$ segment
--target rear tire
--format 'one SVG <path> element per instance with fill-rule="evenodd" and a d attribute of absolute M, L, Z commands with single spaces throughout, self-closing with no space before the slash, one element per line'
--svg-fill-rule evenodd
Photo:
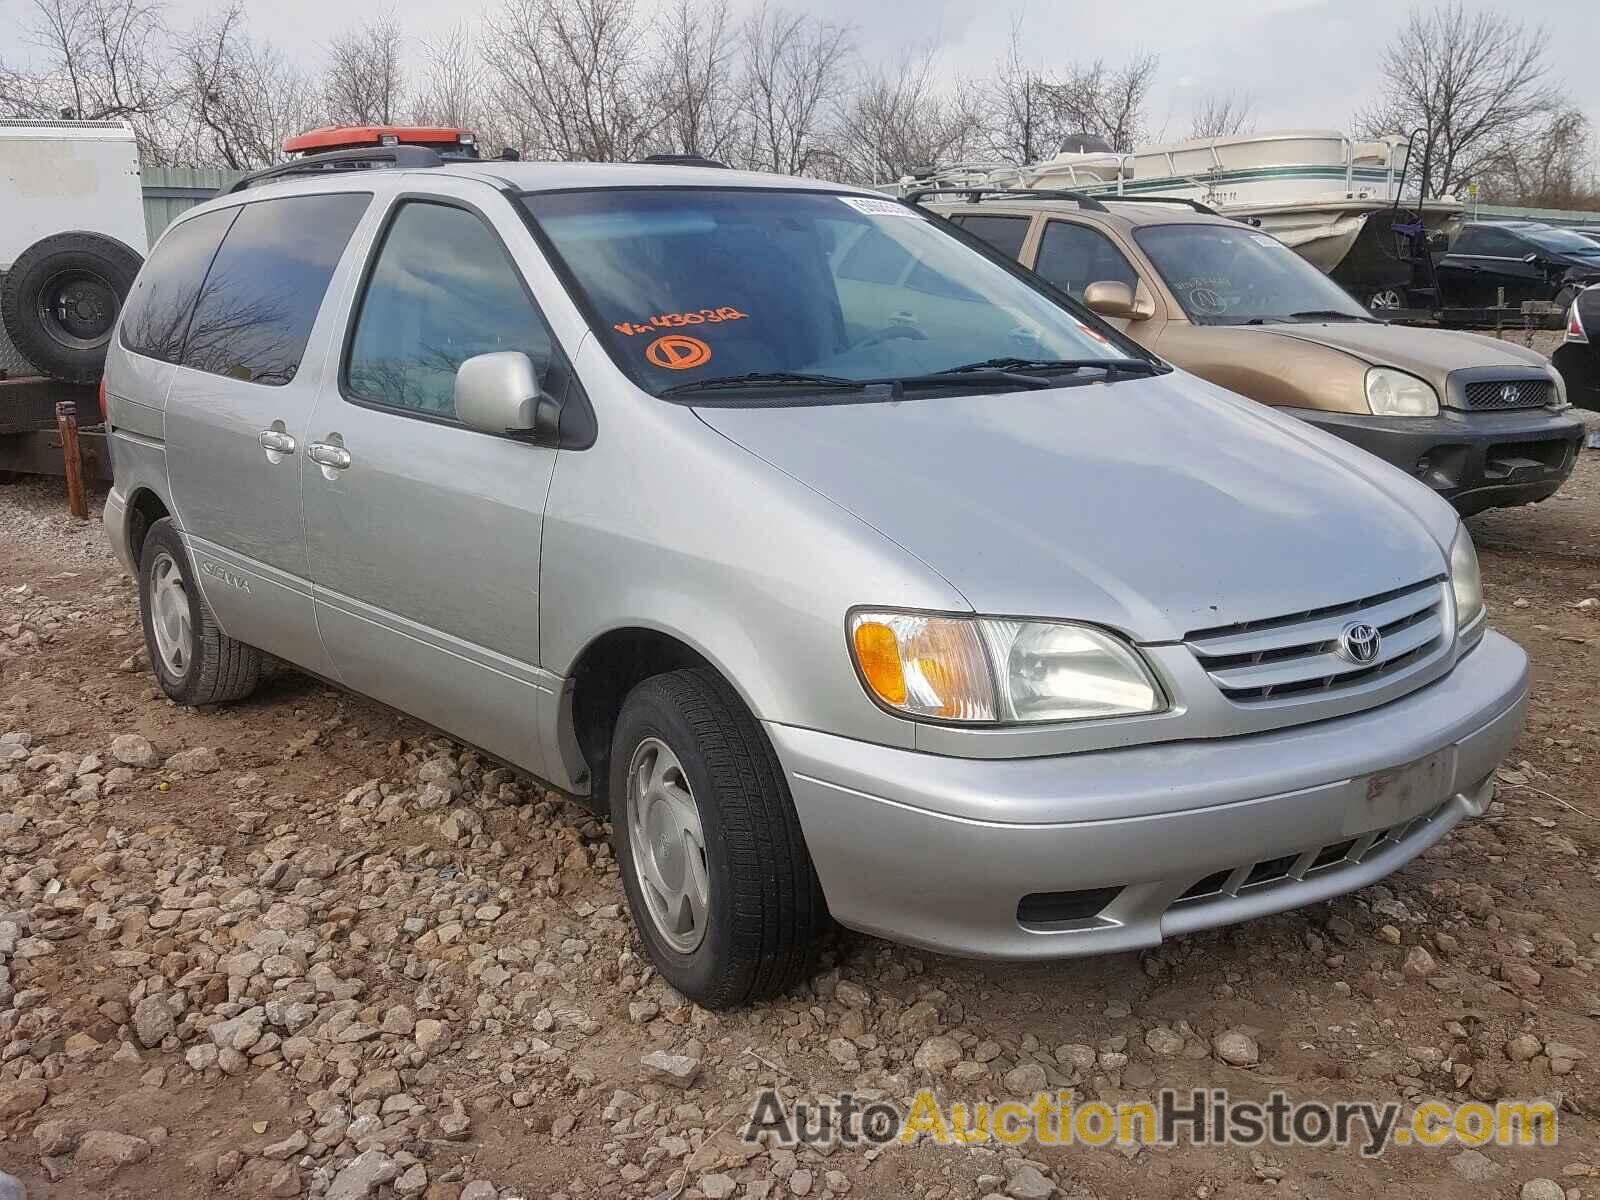
<path fill-rule="evenodd" d="M 100 234 L 76 231 L 51 235 L 31 245 L 17 257 L 0 286 L 0 319 L 17 350 L 40 372 L 69 383 L 92 384 L 100 378 L 114 322 L 142 264 L 141 256 L 120 241 Z"/>
<path fill-rule="evenodd" d="M 188 553 L 170 517 L 154 521 L 145 537 L 139 557 L 139 596 L 146 646 L 153 672 L 166 695 L 177 703 L 194 706 L 229 702 L 246 697 L 257 688 L 261 672 L 261 652 L 229 637 L 220 630 L 196 582 Z"/>
<path fill-rule="evenodd" d="M 780 764 L 760 726 L 728 683 L 707 667 L 655 675 L 636 686 L 624 701 L 613 738 L 610 785 L 614 849 L 633 917 L 653 963 L 667 983 L 706 1008 L 726 1008 L 782 993 L 807 975 L 815 942 L 830 921 Z M 697 905 L 704 907 L 697 928 L 693 913 Z"/>

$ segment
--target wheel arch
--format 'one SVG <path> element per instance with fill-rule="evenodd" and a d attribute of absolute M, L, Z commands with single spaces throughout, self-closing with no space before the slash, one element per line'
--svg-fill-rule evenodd
<path fill-rule="evenodd" d="M 135 568 L 139 567 L 144 542 L 149 529 L 158 520 L 172 517 L 171 509 L 155 490 L 147 486 L 136 487 L 126 501 L 128 515 L 126 525 L 127 546 L 129 557 Z"/>

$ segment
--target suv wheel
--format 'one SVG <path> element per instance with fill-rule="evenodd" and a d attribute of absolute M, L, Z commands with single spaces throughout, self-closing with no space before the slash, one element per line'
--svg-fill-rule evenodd
<path fill-rule="evenodd" d="M 798 982 L 809 968 L 813 944 L 827 922 L 826 908 L 781 768 L 762 730 L 734 691 L 711 670 L 695 668 L 653 677 L 637 685 L 625 700 L 614 735 L 611 759 L 613 844 L 632 914 L 658 972 L 674 988 L 707 1008 L 724 1008 L 780 993 Z"/>
<path fill-rule="evenodd" d="M 141 547 L 139 584 L 141 612 L 147 650 L 156 679 L 169 698 L 183 705 L 204 705 L 241 699 L 254 691 L 260 677 L 261 652 L 222 633 L 195 582 L 189 557 L 170 517 L 152 523 Z"/>

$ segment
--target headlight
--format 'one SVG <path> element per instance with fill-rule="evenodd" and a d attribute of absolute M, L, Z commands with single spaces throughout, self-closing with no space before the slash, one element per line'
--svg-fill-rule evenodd
<path fill-rule="evenodd" d="M 1431 385 L 1416 377 L 1394 369 L 1375 367 L 1368 371 L 1365 378 L 1365 388 L 1370 410 L 1374 415 L 1428 417 L 1438 416 L 1439 410 L 1438 395 Z"/>
<path fill-rule="evenodd" d="M 1462 631 L 1477 621 L 1484 611 L 1480 567 L 1473 543 L 1465 525 L 1459 527 L 1450 551 L 1450 571 L 1457 615 L 1457 628 Z"/>
<path fill-rule="evenodd" d="M 872 694 L 887 707 L 915 718 L 972 723 L 1054 722 L 1154 713 L 1166 707 L 1161 690 L 1133 648 L 1099 629 L 1071 623 L 940 616 L 898 612 L 860 611 L 850 616 L 850 642 L 859 673 Z"/>
<path fill-rule="evenodd" d="M 1555 399 L 1552 407 L 1557 410 L 1563 410 L 1570 407 L 1564 378 L 1559 372 L 1551 370 L 1550 375 L 1553 382 Z"/>

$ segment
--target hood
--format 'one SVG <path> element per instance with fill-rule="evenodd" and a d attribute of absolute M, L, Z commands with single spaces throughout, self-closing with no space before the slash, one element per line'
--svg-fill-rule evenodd
<path fill-rule="evenodd" d="M 1344 352 L 1374 366 L 1391 366 L 1429 380 L 1444 395 L 1444 378 L 1452 371 L 1467 368 L 1509 368 L 1545 367 L 1547 359 L 1536 351 L 1481 335 L 1465 332 L 1352 321 L 1311 324 L 1280 324 L 1251 327 L 1250 332 L 1327 347 Z"/>
<path fill-rule="evenodd" d="M 1316 431 L 1176 371 L 1170 376 L 1050 390 L 870 403 L 777 407 L 707 407 L 696 411 L 712 429 L 822 494 L 930 565 L 984 614 L 1070 618 L 1097 623 L 1144 642 L 1174 641 L 1190 631 L 1291 614 L 1366 597 L 1444 573 L 1447 557 L 1421 512 L 1435 497 L 1376 460 L 1357 459 L 1357 470 L 1323 447 Z M 895 602 L 862 595 L 862 604 Z"/>

